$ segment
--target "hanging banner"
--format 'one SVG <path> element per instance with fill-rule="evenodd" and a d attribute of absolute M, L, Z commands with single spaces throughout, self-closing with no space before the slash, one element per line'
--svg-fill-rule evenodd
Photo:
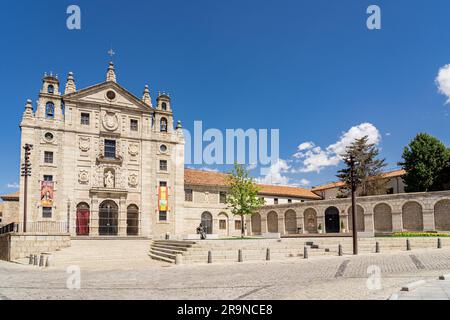
<path fill-rule="evenodd" d="M 159 187 L 159 199 L 158 204 L 159 202 L 158 208 L 159 206 L 159 211 L 168 211 L 168 187 Z"/>
<path fill-rule="evenodd" d="M 54 182 L 47 181 L 43 181 L 41 184 L 41 205 L 44 207 L 51 207 L 53 206 L 54 196 Z"/>

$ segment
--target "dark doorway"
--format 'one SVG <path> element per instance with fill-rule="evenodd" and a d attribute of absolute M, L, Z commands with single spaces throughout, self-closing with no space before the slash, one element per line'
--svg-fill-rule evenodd
<path fill-rule="evenodd" d="M 213 221 L 211 213 L 207 212 L 204 212 L 201 217 L 201 223 L 204 228 L 205 226 L 206 233 L 208 234 L 212 234 L 213 232 Z"/>
<path fill-rule="evenodd" d="M 335 207 L 329 207 L 325 212 L 326 233 L 339 233 L 340 231 L 340 223 L 339 210 Z"/>
<path fill-rule="evenodd" d="M 139 211 L 138 207 L 134 205 L 130 205 L 127 210 L 127 235 L 130 236 L 138 236 L 139 234 Z"/>
<path fill-rule="evenodd" d="M 100 205 L 99 216 L 99 236 L 118 236 L 118 208 L 116 204 L 112 201 L 105 201 Z"/>
<path fill-rule="evenodd" d="M 84 203 L 80 203 L 77 207 L 76 218 L 76 232 L 77 236 L 89 236 L 89 232 L 90 212 L 90 208 L 88 204 Z"/>

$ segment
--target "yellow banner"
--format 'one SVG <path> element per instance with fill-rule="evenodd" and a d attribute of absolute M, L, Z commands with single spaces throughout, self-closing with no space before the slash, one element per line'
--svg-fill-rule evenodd
<path fill-rule="evenodd" d="M 168 188 L 166 187 L 160 187 L 159 190 L 159 211 L 168 211 Z"/>

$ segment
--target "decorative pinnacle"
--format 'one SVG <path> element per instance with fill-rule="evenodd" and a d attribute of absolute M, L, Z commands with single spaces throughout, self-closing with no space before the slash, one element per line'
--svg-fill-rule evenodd
<path fill-rule="evenodd" d="M 153 107 L 152 104 L 149 88 L 148 84 L 147 86 L 146 84 L 145 87 L 142 99 L 143 102 L 151 107 Z"/>
<path fill-rule="evenodd" d="M 74 79 L 73 72 L 69 72 L 67 78 L 67 80 L 65 90 L 65 94 L 69 94 L 75 92 L 76 92 L 76 85 Z"/>
<path fill-rule="evenodd" d="M 106 79 L 109 83 L 109 81 L 116 82 L 116 77 L 114 63 L 111 61 L 109 64 L 107 75 L 107 79 Z"/>

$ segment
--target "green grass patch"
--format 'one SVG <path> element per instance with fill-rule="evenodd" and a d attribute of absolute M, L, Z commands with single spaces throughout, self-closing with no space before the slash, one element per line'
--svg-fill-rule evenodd
<path fill-rule="evenodd" d="M 430 233 L 420 232 L 398 232 L 400 233 L 395 233 L 390 237 L 402 238 L 409 237 L 407 238 L 420 237 L 424 237 L 422 238 L 431 237 L 450 237 L 450 234 L 446 233 L 436 233 L 428 232 Z"/>
<path fill-rule="evenodd" d="M 212 239 L 209 240 L 219 240 L 221 241 L 224 240 L 262 240 L 263 238 L 247 237 L 242 238 L 240 237 L 233 237 L 232 238 L 228 238 Z"/>

